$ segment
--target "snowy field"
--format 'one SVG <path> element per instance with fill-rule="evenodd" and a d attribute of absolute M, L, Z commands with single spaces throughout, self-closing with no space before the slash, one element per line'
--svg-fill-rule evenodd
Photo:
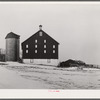
<path fill-rule="evenodd" d="M 0 66 L 0 88 L 3 89 L 100 89 L 100 69 L 90 68 L 85 68 L 82 70 L 77 70 L 77 68 L 76 67 L 68 68 L 59 68 L 51 66 L 33 65 L 17 63 L 18 62 L 10 62 L 2 63 L 1 61 Z"/>

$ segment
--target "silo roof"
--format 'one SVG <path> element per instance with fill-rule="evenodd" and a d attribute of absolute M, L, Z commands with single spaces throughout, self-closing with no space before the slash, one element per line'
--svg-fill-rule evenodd
<path fill-rule="evenodd" d="M 19 35 L 18 35 L 12 32 L 8 33 L 6 37 L 5 36 L 5 40 L 7 38 L 16 38 L 17 39 L 21 36 Z"/>

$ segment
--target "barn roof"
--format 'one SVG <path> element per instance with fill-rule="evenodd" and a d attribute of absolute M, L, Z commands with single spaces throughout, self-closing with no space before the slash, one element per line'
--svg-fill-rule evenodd
<path fill-rule="evenodd" d="M 6 37 L 5 38 L 5 39 L 10 38 L 14 38 L 19 39 L 20 35 L 18 35 L 12 32 L 11 32 L 9 33 L 8 33 Z"/>
<path fill-rule="evenodd" d="M 54 41 L 58 44 L 60 44 L 58 42 L 45 32 L 42 30 L 40 30 L 38 31 L 27 39 L 23 42 L 22 43 L 22 44 L 26 42 L 27 41 L 36 34 L 41 31 L 47 35 Z"/>
<path fill-rule="evenodd" d="M 47 35 L 54 41 L 58 44 L 59 44 L 57 41 L 50 36 L 45 32 L 42 30 L 42 25 L 39 25 L 39 31 L 38 31 L 27 39 L 23 42 L 22 43 L 22 44 L 26 42 L 27 41 L 36 34 L 41 31 Z"/>

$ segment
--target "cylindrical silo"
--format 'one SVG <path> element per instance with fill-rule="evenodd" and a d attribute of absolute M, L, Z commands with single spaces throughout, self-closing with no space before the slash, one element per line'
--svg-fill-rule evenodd
<path fill-rule="evenodd" d="M 20 45 L 19 47 L 20 41 L 20 36 L 12 32 L 10 32 L 10 34 L 9 32 L 5 38 L 6 40 L 6 61 L 18 61 L 19 59 L 19 49 Z"/>

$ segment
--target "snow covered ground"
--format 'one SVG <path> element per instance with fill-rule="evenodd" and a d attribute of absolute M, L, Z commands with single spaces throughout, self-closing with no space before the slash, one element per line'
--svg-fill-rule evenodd
<path fill-rule="evenodd" d="M 3 89 L 100 89 L 100 69 L 90 68 L 84 68 L 84 69 L 79 71 L 76 67 L 68 68 L 59 68 L 51 66 L 35 65 L 23 64 L 15 62 L 10 62 L 2 63 L 1 61 L 0 66 L 0 88 Z"/>

